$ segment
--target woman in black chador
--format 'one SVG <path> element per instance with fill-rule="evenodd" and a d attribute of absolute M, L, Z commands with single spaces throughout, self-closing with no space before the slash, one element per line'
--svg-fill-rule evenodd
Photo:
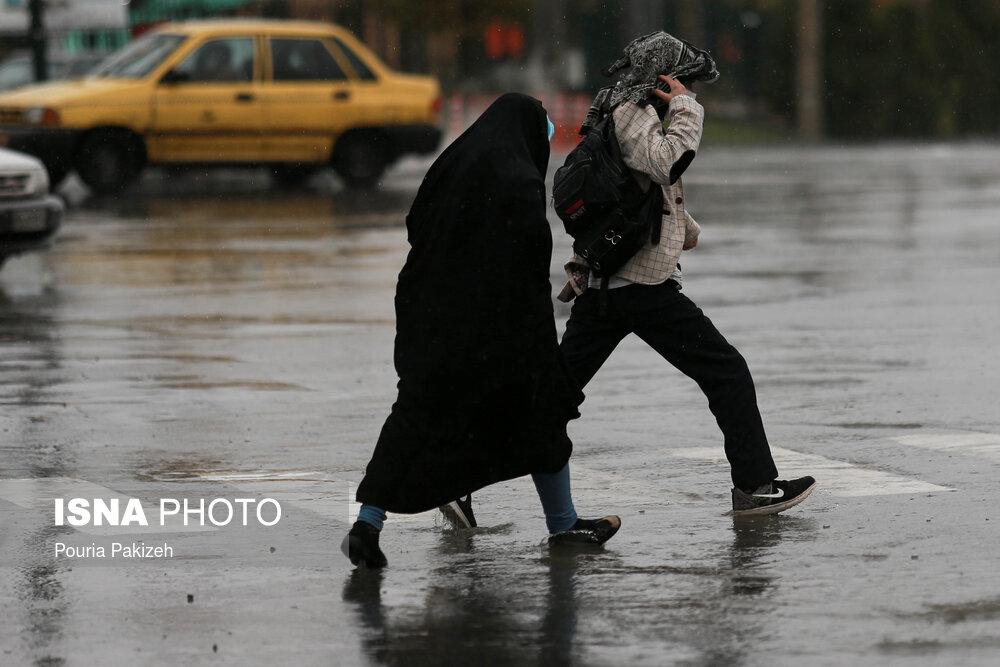
<path fill-rule="evenodd" d="M 545 178 L 552 127 L 540 102 L 524 95 L 506 94 L 493 103 L 430 167 L 406 219 L 410 252 L 399 276 L 395 300 L 397 327 L 394 360 L 399 379 L 398 394 L 356 495 L 363 508 L 341 548 L 353 563 L 382 568 L 387 562 L 377 543 L 386 512 L 415 513 L 440 507 L 467 526 L 475 526 L 470 499 L 456 500 L 490 484 L 532 473 L 552 540 L 604 542 L 621 526 L 617 517 L 589 520 L 578 519 L 570 495 L 568 461 L 573 447 L 566 433 L 567 422 L 579 416 L 577 409 L 583 398 L 569 374 L 558 350 L 549 279 L 552 238 L 546 215 Z"/>

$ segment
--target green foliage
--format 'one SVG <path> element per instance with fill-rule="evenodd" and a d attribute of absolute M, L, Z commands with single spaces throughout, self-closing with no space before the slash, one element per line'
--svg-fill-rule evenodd
<path fill-rule="evenodd" d="M 1000 87 L 997 83 L 1000 67 L 1000 4 L 992 0 L 928 0 L 921 2 L 902 0 L 883 9 L 871 0 L 832 0 L 824 4 L 824 111 L 827 136 L 866 139 L 1000 135 Z M 770 110 L 793 122 L 795 115 L 795 0 L 773 0 L 762 4 L 767 32 L 765 75 L 758 87 Z"/>
<path fill-rule="evenodd" d="M 872 2 L 868 0 L 840 0 L 826 5 L 824 19 L 823 67 L 825 96 L 824 109 L 828 133 L 835 136 L 852 135 L 858 136 L 877 135 L 884 124 L 881 119 L 882 113 L 879 107 L 886 94 L 887 69 L 896 62 L 897 57 L 878 24 Z"/>

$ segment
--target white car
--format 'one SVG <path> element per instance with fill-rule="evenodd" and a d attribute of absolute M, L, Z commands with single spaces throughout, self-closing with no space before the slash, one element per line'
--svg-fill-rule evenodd
<path fill-rule="evenodd" d="M 11 256 L 28 251 L 46 247 L 61 224 L 64 211 L 63 201 L 49 193 L 49 179 L 45 168 L 39 160 L 28 155 L 0 147 L 0 266 Z"/>

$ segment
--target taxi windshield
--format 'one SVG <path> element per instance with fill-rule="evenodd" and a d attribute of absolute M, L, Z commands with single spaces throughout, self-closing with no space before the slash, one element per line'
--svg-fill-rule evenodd
<path fill-rule="evenodd" d="M 187 37 L 183 35 L 158 33 L 144 36 L 133 42 L 120 51 L 110 56 L 91 72 L 91 76 L 125 78 L 141 78 L 146 76 L 158 67 Z"/>

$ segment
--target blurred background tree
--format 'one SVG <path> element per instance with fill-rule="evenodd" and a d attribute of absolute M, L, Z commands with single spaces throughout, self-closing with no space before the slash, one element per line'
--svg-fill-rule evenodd
<path fill-rule="evenodd" d="M 130 0 L 127 24 L 81 30 L 72 26 L 48 37 L 53 49 L 109 42 L 103 33 L 113 34 L 115 45 L 164 21 L 221 16 L 254 16 L 331 21 L 346 25 L 395 69 L 436 74 L 447 91 L 489 93 L 512 89 L 547 96 L 562 91 L 588 96 L 609 82 L 599 73 L 634 38 L 662 28 L 713 52 L 722 75 L 701 97 L 713 118 L 790 135 L 796 128 L 804 137 L 860 140 L 1000 136 L 1000 0 Z M 0 56 L 23 45 L 25 0 L 6 0 L 0 7 Z M 46 5 L 54 17 L 57 7 L 94 0 L 64 0 Z"/>
<path fill-rule="evenodd" d="M 829 0 L 824 3 L 822 48 L 825 134 L 831 137 L 864 139 L 1000 135 L 1000 86 L 997 82 L 1000 69 L 1000 3 L 995 0 Z M 767 26 L 766 62 L 759 90 L 765 96 L 767 109 L 790 122 L 795 113 L 794 64 L 795 0 L 775 0 L 770 2 L 744 3 L 761 9 Z"/>

